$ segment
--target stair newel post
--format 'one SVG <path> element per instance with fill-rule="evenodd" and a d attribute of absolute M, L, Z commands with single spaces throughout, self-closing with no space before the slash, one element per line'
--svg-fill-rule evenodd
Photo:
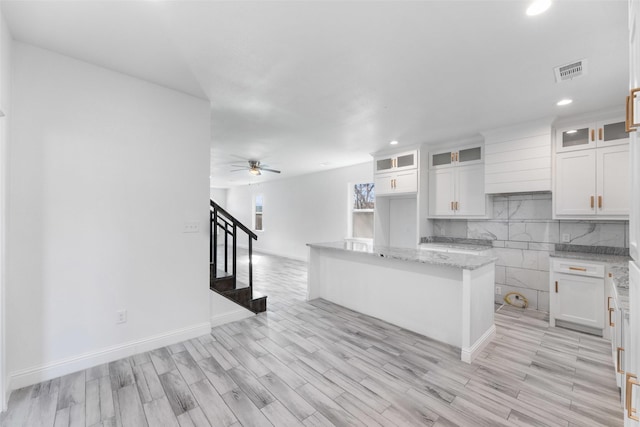
<path fill-rule="evenodd" d="M 249 265 L 248 269 L 249 268 L 248 272 L 249 274 L 249 287 L 251 294 L 252 295 L 253 295 L 252 290 L 252 280 L 253 276 L 252 265 L 252 238 L 249 234 L 248 237 L 248 245 Z"/>
<path fill-rule="evenodd" d="M 213 264 L 213 270 L 214 278 L 217 278 L 217 230 L 217 209 L 215 205 L 213 208 L 213 212 L 210 213 L 211 217 L 211 224 L 210 228 L 213 236 L 212 241 L 212 246 L 210 249 L 210 259 Z"/>
<path fill-rule="evenodd" d="M 233 232 L 232 239 L 232 260 L 234 261 L 232 267 L 232 273 L 233 277 L 236 277 L 237 265 L 236 267 L 237 261 L 237 227 L 235 223 L 233 223 L 233 229 L 232 227 Z"/>
<path fill-rule="evenodd" d="M 228 233 L 229 235 L 228 227 L 228 223 L 225 222 L 224 229 L 224 269 L 225 273 L 228 273 Z"/>

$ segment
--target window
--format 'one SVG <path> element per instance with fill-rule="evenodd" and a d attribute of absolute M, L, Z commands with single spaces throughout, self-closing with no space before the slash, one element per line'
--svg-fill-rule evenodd
<path fill-rule="evenodd" d="M 363 183 L 353 185 L 353 201 L 351 213 L 351 233 L 353 238 L 373 239 L 374 219 L 375 195 L 374 188 L 374 183 Z"/>
<path fill-rule="evenodd" d="M 259 231 L 263 231 L 263 196 L 260 194 L 255 197 L 254 214 L 254 230 Z"/>

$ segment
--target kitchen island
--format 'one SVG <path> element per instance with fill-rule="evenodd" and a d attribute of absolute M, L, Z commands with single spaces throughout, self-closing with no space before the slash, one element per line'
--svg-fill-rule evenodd
<path fill-rule="evenodd" d="M 308 278 L 308 300 L 321 298 L 364 314 L 372 316 L 461 349 L 461 360 L 470 363 L 495 336 L 494 313 L 494 293 L 495 257 L 419 249 L 410 249 L 372 246 L 365 243 L 346 241 L 342 242 L 309 244 L 310 252 Z"/>

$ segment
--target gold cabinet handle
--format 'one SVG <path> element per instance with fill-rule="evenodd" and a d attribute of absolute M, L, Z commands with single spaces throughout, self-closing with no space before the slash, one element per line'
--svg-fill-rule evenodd
<path fill-rule="evenodd" d="M 624 370 L 621 369 L 622 359 L 622 353 L 624 350 L 625 349 L 621 347 L 617 347 L 617 363 L 616 372 L 620 374 L 624 374 L 625 373 Z"/>
<path fill-rule="evenodd" d="M 611 310 L 611 301 L 613 297 L 608 297 L 607 304 L 607 310 Z"/>
<path fill-rule="evenodd" d="M 558 293 L 558 281 L 555 281 L 555 293 Z"/>
<path fill-rule="evenodd" d="M 632 389 L 633 385 L 640 385 L 637 379 L 637 376 L 630 373 L 626 373 L 626 389 L 625 393 L 626 403 L 625 408 L 626 406 L 627 414 L 628 418 L 636 421 L 640 421 L 640 418 L 636 415 L 637 411 L 637 408 L 633 408 L 632 395 Z"/>
<path fill-rule="evenodd" d="M 594 207 L 594 196 L 590 196 L 590 206 L 592 210 Z"/>
<path fill-rule="evenodd" d="M 598 196 L 598 208 L 600 209 L 602 208 L 603 200 L 602 196 Z"/>
<path fill-rule="evenodd" d="M 455 209 L 456 211 L 459 210 L 459 202 L 456 201 L 455 204 Z"/>
<path fill-rule="evenodd" d="M 598 131 L 598 138 L 601 142 L 603 139 L 603 128 L 599 128 Z"/>
<path fill-rule="evenodd" d="M 637 130 L 636 125 L 633 123 L 634 109 L 633 103 L 634 99 L 632 96 L 626 96 L 626 109 L 625 124 L 625 128 L 626 132 L 631 132 Z M 635 98 L 635 93 L 634 96 Z"/>
<path fill-rule="evenodd" d="M 451 152 L 451 162 L 453 163 L 455 160 L 455 153 L 453 152 Z"/>
<path fill-rule="evenodd" d="M 591 129 L 590 133 L 591 137 L 591 141 L 595 141 L 595 130 L 593 129 Z"/>
<path fill-rule="evenodd" d="M 586 268 L 580 267 L 571 267 L 573 266 L 569 267 L 569 270 L 579 271 L 586 272 L 587 270 Z"/>
<path fill-rule="evenodd" d="M 454 208 L 454 203 L 452 200 L 451 205 L 451 209 L 453 212 Z"/>
<path fill-rule="evenodd" d="M 615 327 L 615 323 L 612 320 L 612 313 L 613 313 L 615 309 L 613 308 L 609 308 L 609 326 L 611 327 Z"/>
<path fill-rule="evenodd" d="M 635 88 L 630 91 L 629 108 L 629 128 L 633 131 L 638 130 L 636 129 L 640 124 L 634 121 L 635 119 L 634 102 L 636 97 L 636 93 L 640 92 L 640 88 Z"/>

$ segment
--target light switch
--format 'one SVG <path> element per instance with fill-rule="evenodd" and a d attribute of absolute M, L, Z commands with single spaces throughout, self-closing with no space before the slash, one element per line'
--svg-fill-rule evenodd
<path fill-rule="evenodd" d="M 183 229 L 183 233 L 198 233 L 200 230 L 200 222 L 198 221 L 185 221 L 184 224 Z"/>

